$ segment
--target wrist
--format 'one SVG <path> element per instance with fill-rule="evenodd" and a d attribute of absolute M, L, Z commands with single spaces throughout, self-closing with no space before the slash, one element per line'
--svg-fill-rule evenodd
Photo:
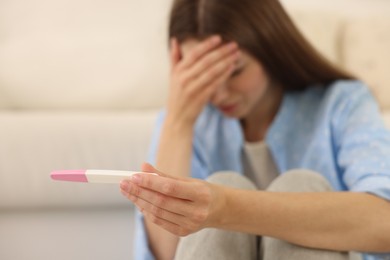
<path fill-rule="evenodd" d="M 163 126 L 164 130 L 166 130 L 174 132 L 176 134 L 192 134 L 194 130 L 194 126 L 195 122 L 186 121 L 178 119 L 175 117 L 167 115 Z"/>
<path fill-rule="evenodd" d="M 228 206 L 229 194 L 232 190 L 227 187 L 223 186 L 214 184 L 210 184 L 213 191 L 214 202 L 212 206 L 212 211 L 210 217 L 209 223 L 209 227 L 216 228 L 225 228 L 229 213 Z"/>

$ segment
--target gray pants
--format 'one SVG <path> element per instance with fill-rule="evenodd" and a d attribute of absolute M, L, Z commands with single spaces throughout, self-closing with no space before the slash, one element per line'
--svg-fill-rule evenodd
<path fill-rule="evenodd" d="M 209 228 L 183 238 L 181 238 L 176 252 L 175 259 L 180 260 L 210 259 L 221 260 L 250 260 L 254 259 L 273 260 L 342 260 L 346 260 L 350 259 L 348 253 L 307 248 L 295 245 L 281 240 L 268 237 L 260 237 L 249 234 Z M 296 170 L 285 173 L 280 176 L 268 187 L 267 191 L 304 192 L 320 192 L 332 190 L 327 180 L 317 173 L 305 170 Z M 256 189 L 255 185 L 248 179 L 235 173 L 229 172 L 222 172 L 214 174 L 207 179 L 210 182 L 222 185 L 243 189 Z M 261 245 L 258 244 L 261 239 Z"/>

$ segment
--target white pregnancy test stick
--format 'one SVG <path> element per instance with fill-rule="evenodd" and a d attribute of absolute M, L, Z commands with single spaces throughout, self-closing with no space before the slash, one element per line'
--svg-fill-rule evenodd
<path fill-rule="evenodd" d="M 137 172 L 133 171 L 102 170 L 62 170 L 60 171 L 53 171 L 50 175 L 53 180 L 66 181 L 77 182 L 100 183 L 113 183 L 118 184 L 121 180 L 130 178 L 133 174 L 147 174 L 158 175 L 154 173 Z"/>

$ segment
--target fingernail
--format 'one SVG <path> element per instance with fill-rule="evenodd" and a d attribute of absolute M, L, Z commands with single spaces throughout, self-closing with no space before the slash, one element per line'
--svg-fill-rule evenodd
<path fill-rule="evenodd" d="M 141 182 L 141 176 L 139 174 L 135 174 L 137 175 L 133 175 L 131 178 L 131 181 L 136 184 L 140 184 Z"/>
<path fill-rule="evenodd" d="M 129 185 L 127 181 L 121 181 L 120 184 L 120 188 L 125 191 L 127 192 L 129 188 Z"/>
<path fill-rule="evenodd" d="M 136 204 L 137 209 L 142 213 L 143 213 L 144 209 L 137 205 Z"/>
<path fill-rule="evenodd" d="M 221 39 L 219 35 L 216 35 L 212 37 L 212 42 L 216 44 L 217 43 L 219 43 Z"/>
<path fill-rule="evenodd" d="M 236 42 L 232 42 L 228 43 L 227 47 L 228 45 L 228 48 L 232 49 L 236 49 L 238 46 Z"/>

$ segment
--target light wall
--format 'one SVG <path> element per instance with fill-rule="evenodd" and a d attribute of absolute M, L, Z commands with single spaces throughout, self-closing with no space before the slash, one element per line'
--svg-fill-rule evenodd
<path fill-rule="evenodd" d="M 390 13 L 390 0 L 325 0 L 327 1 L 319 0 L 280 0 L 288 8 L 303 8 L 318 9 L 326 11 L 338 11 L 345 14 L 346 13 L 358 14 L 361 15 L 373 13 Z"/>

